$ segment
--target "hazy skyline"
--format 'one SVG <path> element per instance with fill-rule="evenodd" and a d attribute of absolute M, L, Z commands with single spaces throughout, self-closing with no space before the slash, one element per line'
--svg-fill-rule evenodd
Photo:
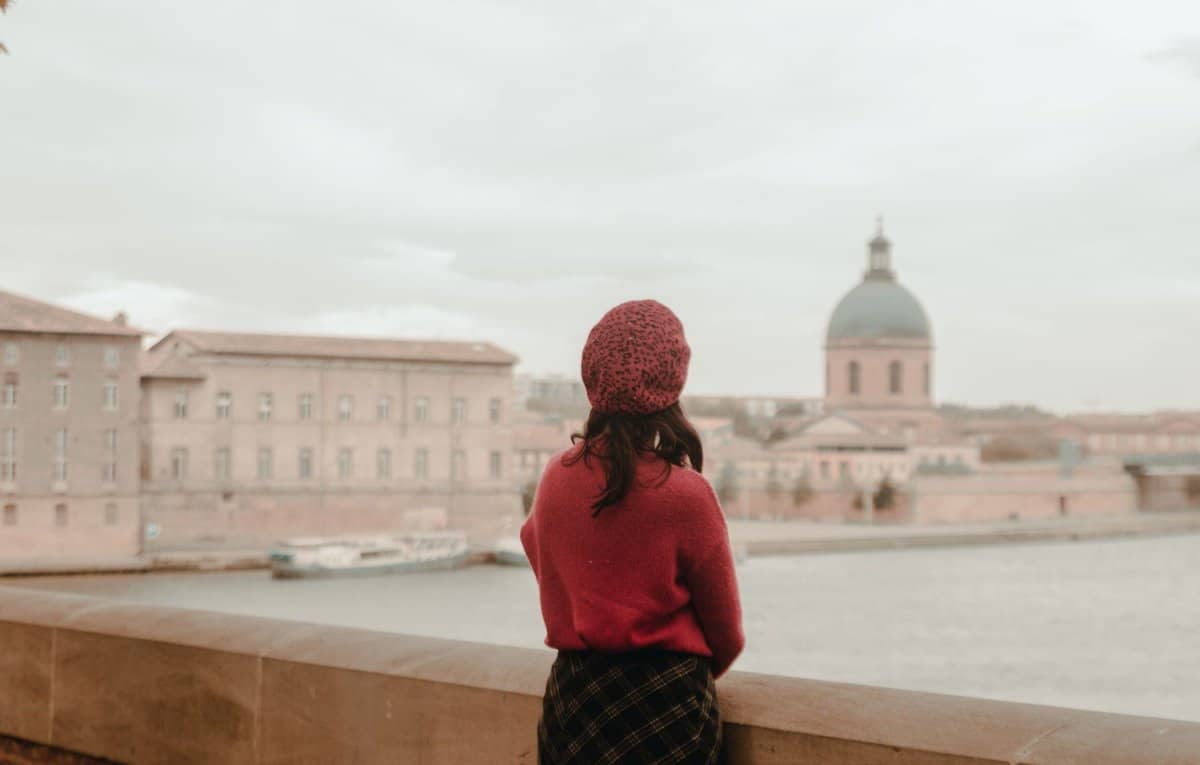
<path fill-rule="evenodd" d="M 138 326 L 490 339 L 522 356 L 522 370 L 576 374 L 583 338 L 605 309 L 624 299 L 655 296 L 679 312 L 695 352 L 688 392 L 816 395 L 822 392 L 822 341 L 829 312 L 860 277 L 876 214 L 884 214 L 900 279 L 922 300 L 935 326 L 938 400 L 971 403 L 1031 402 L 1060 410 L 1200 407 L 1200 5 L 1184 2 L 923 3 L 919 9 L 884 2 L 631 4 L 445 2 L 433 5 L 65 2 L 16 2 L 0 20 L 0 37 L 12 54 L 0 57 L 0 287 L 105 315 L 124 308 Z"/>

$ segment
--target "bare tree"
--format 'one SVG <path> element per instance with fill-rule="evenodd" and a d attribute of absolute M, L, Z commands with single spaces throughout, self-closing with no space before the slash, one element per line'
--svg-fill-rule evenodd
<path fill-rule="evenodd" d="M 10 0 L 0 0 L 0 13 L 6 12 Z M 0 53 L 8 54 L 8 50 L 2 42 L 0 42 Z"/>

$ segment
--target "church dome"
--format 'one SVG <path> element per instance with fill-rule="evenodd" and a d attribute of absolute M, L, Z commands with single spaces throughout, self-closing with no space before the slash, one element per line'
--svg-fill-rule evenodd
<path fill-rule="evenodd" d="M 857 338 L 893 338 L 930 339 L 932 335 L 931 324 L 921 304 L 912 293 L 893 279 L 867 278 L 847 294 L 839 303 L 833 313 L 828 326 L 827 341 Z"/>
<path fill-rule="evenodd" d="M 898 338 L 928 340 L 932 337 L 931 323 L 921 304 L 911 292 L 897 282 L 891 266 L 891 242 L 883 234 L 881 220 L 878 233 L 869 243 L 868 268 L 861 283 L 844 296 L 835 309 L 828 325 L 827 342 L 849 339 L 869 339 Z"/>

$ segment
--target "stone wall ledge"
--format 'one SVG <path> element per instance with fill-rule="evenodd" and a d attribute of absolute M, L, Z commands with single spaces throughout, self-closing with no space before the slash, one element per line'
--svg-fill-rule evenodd
<path fill-rule="evenodd" d="M 535 726 L 551 652 L 129 603 L 15 588 L 0 588 L 0 735 L 92 756 L 130 763 L 536 763 Z M 1185 763 L 1200 763 L 1200 724 L 736 672 L 719 682 L 729 763 L 758 765 L 807 762 L 906 765 Z"/>

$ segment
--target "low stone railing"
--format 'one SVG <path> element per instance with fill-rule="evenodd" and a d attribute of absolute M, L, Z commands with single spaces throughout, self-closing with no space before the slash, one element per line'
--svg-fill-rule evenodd
<path fill-rule="evenodd" d="M 16 588 L 0 588 L 0 736 L 128 763 L 423 763 L 536 763 L 535 726 L 551 652 L 110 601 Z M 1200 724 L 733 672 L 719 683 L 730 764 L 981 765 L 985 763 L 1188 764 L 1200 763 Z"/>

